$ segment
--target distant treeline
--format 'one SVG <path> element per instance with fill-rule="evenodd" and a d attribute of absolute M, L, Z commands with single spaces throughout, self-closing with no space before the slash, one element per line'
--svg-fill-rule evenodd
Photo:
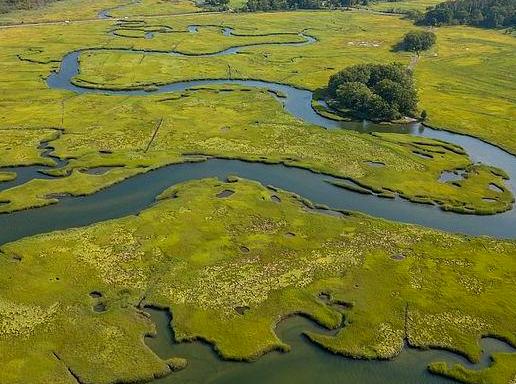
<path fill-rule="evenodd" d="M 247 0 L 245 9 L 252 12 L 257 11 L 283 10 L 304 9 L 320 9 L 329 8 L 352 7 L 360 5 L 367 5 L 369 0 Z"/>
<path fill-rule="evenodd" d="M 448 25 L 465 24 L 490 28 L 511 27 L 516 26 L 516 0 L 450 0 L 427 9 L 426 13 L 412 12 L 411 18 L 414 18 L 419 24 L 428 25 Z M 371 0 L 247 0 L 246 4 L 243 9 L 251 12 L 258 11 L 290 10 L 301 9 L 328 9 L 348 7 L 354 7 L 362 5 L 368 5 Z M 395 2 L 398 0 L 386 0 L 390 2 Z M 211 0 L 214 1 L 224 1 L 222 0 Z"/>
<path fill-rule="evenodd" d="M 39 7 L 59 0 L 0 0 L 0 13 L 8 12 L 12 10 L 23 9 L 30 9 Z"/>
<path fill-rule="evenodd" d="M 516 0 L 451 0 L 436 5 L 436 6 L 429 8 L 418 22 L 425 25 L 449 25 L 464 24 L 490 28 L 512 27 L 516 26 Z"/>

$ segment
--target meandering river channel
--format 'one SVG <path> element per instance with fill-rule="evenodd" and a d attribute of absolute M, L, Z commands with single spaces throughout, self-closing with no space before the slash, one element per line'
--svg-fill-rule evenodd
<path fill-rule="evenodd" d="M 30 235 L 89 224 L 136 213 L 152 204 L 156 195 L 171 185 L 190 180 L 208 177 L 226 178 L 230 175 L 236 175 L 294 192 L 317 203 L 325 204 L 333 208 L 360 212 L 401 222 L 419 224 L 448 231 L 508 238 L 516 238 L 516 210 L 490 216 L 462 215 L 443 211 L 434 206 L 412 203 L 400 198 L 383 199 L 373 195 L 364 195 L 339 188 L 327 182 L 335 178 L 295 167 L 219 159 L 210 159 L 202 162 L 167 166 L 145 174 L 138 175 L 90 196 L 62 199 L 55 205 L 0 216 L 0 228 L 9 228 L 0 232 L 0 244 Z M 326 331 L 306 319 L 297 317 L 281 323 L 277 330 L 279 337 L 293 347 L 289 354 L 270 353 L 253 363 L 226 362 L 218 359 L 211 347 L 202 343 L 175 344 L 169 325 L 170 319 L 167 312 L 148 309 L 158 327 L 158 337 L 146 340 L 149 346 L 161 357 L 181 356 L 189 359 L 189 368 L 156 381 L 156 383 L 265 383 L 395 383 L 445 384 L 453 381 L 429 374 L 426 370 L 427 363 L 437 360 L 469 364 L 466 360 L 454 354 L 437 350 L 421 351 L 407 348 L 394 361 L 357 361 L 333 355 L 309 343 L 300 334 L 305 330 Z M 66 54 L 58 71 L 47 77 L 48 88 L 66 90 L 81 94 L 88 93 L 123 95 L 144 95 L 180 91 L 199 86 L 226 84 L 263 88 L 283 97 L 274 96 L 287 112 L 301 120 L 328 129 L 350 129 L 362 132 L 381 131 L 393 131 L 442 140 L 462 146 L 474 162 L 481 162 L 504 169 L 512 180 L 516 180 L 516 161 L 514 156 L 494 146 L 472 137 L 426 127 L 418 123 L 403 125 L 379 125 L 368 122 L 340 122 L 326 118 L 316 113 L 312 107 L 312 92 L 287 85 L 263 81 L 222 79 L 178 82 L 157 86 L 154 91 L 94 89 L 73 85 L 72 78 L 79 74 L 79 58 L 84 49 Z M 37 178 L 48 177 L 37 172 L 43 167 L 17 167 L 3 170 L 16 172 L 19 177 L 15 181 L 0 184 L 2 190 Z M 485 367 L 490 363 L 489 354 L 494 351 L 513 351 L 512 347 L 494 339 L 484 339 L 482 344 L 486 352 L 480 365 Z M 235 54 L 252 46 L 232 47 L 220 52 L 203 55 L 208 56 Z M 315 43 L 315 38 L 301 33 L 305 41 L 285 44 L 293 46 Z M 147 52 L 153 54 L 183 55 L 177 51 L 165 52 Z M 98 14 L 100 18 L 109 18 L 109 9 Z M 187 28 L 192 33 L 196 33 L 201 24 Z M 232 33 L 231 28 L 224 28 L 223 33 L 226 37 Z M 50 149 L 43 147 L 43 151 L 48 157 Z"/>
<path fill-rule="evenodd" d="M 218 177 L 223 179 L 230 175 L 237 175 L 294 192 L 317 203 L 325 204 L 333 208 L 360 212 L 401 222 L 412 223 L 454 232 L 460 232 L 473 235 L 488 235 L 506 238 L 516 238 L 516 209 L 500 214 L 487 216 L 465 215 L 442 211 L 438 207 L 413 203 L 400 198 L 385 199 L 372 195 L 364 195 L 333 186 L 326 181 L 336 178 L 292 167 L 258 163 L 249 163 L 237 160 L 211 159 L 205 162 L 171 165 L 146 174 L 136 176 L 91 196 L 76 198 L 62 198 L 59 204 L 52 206 L 0 216 L 0 225 L 8 224 L 12 230 L 0 234 L 0 243 L 43 232 L 83 225 L 136 213 L 152 203 L 158 193 L 172 184 L 204 177 Z M 460 145 L 465 149 L 473 161 L 481 162 L 504 169 L 512 180 L 516 180 L 516 161 L 514 156 L 492 145 L 472 137 L 426 127 L 418 123 L 399 125 L 380 125 L 369 122 L 342 122 L 326 118 L 316 113 L 312 107 L 312 92 L 287 85 L 263 81 L 222 79 L 178 82 L 159 86 L 151 93 L 140 89 L 122 90 L 94 89 L 74 85 L 72 79 L 79 74 L 79 58 L 82 51 L 78 50 L 65 55 L 58 70 L 47 78 L 49 88 L 66 90 L 81 94 L 88 93 L 123 95 L 145 95 L 186 90 L 193 87 L 223 84 L 262 88 L 281 94 L 276 100 L 284 105 L 285 111 L 306 122 L 328 129 L 349 129 L 364 132 L 389 130 L 442 140 Z M 37 173 L 37 167 L 5 169 L 19 173 L 18 180 L 3 184 L 1 188 L 11 187 L 35 177 L 45 177 Z M 251 46 L 229 48 L 233 54 Z M 304 36 L 307 40 L 298 44 L 311 44 L 317 40 Z M 227 54 L 227 49 L 218 54 Z"/>

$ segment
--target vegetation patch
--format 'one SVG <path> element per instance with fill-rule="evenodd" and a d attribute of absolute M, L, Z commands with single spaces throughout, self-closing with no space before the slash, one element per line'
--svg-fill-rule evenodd
<path fill-rule="evenodd" d="M 17 176 L 16 173 L 12 172 L 0 172 L 0 182 L 3 182 L 15 180 Z"/>
<path fill-rule="evenodd" d="M 190 0 L 175 0 L 171 1 L 155 0 L 140 0 L 138 1 L 134 1 L 128 5 L 126 1 L 124 6 L 113 9 L 109 14 L 114 18 L 118 18 L 159 15 L 175 15 L 200 12 L 204 9 L 198 6 L 196 1 Z"/>
<path fill-rule="evenodd" d="M 177 372 L 182 370 L 186 368 L 188 364 L 188 362 L 186 359 L 178 357 L 174 357 L 167 360 L 166 361 L 167 364 L 173 372 Z"/>
<path fill-rule="evenodd" d="M 399 43 L 399 48 L 408 51 L 414 52 L 418 54 L 422 51 L 426 51 L 435 44 L 436 40 L 436 35 L 431 31 L 411 31 L 404 35 L 403 40 Z"/>
<path fill-rule="evenodd" d="M 340 177 L 344 188 L 385 197 L 401 196 L 415 202 L 437 204 L 443 209 L 464 213 L 491 214 L 511 209 L 513 196 L 505 185 L 505 172 L 472 162 L 459 146 L 398 134 L 327 131 L 295 119 L 265 90 L 223 86 L 152 95 L 159 84 L 198 79 L 262 79 L 313 90 L 323 88 L 340 67 L 362 68 L 353 75 L 369 75 L 365 81 L 346 81 L 335 87 L 334 97 L 354 97 L 359 103 L 342 103 L 339 108 L 358 109 L 357 115 L 384 119 L 418 115 L 414 87 L 418 89 L 421 107 L 428 111 L 427 124 L 476 135 L 514 152 L 514 38 L 499 32 L 459 26 L 432 30 L 439 39 L 413 62 L 408 53 L 390 50 L 414 26 L 404 19 L 366 12 L 303 12 L 184 15 L 175 19 L 166 15 L 199 11 L 191 1 L 68 0 L 0 15 L 0 23 L 68 22 L 0 29 L 0 108 L 9 112 L 0 116 L 0 181 L 12 180 L 16 174 L 1 171 L 5 167 L 65 164 L 45 172 L 60 178 L 37 179 L 0 193 L 0 213 L 55 203 L 60 197 L 88 195 L 134 175 L 167 165 L 216 157 L 286 164 Z M 491 334 L 516 345 L 514 286 L 516 244 L 512 241 L 465 237 L 332 210 L 311 204 L 281 190 L 272 191 L 252 182 L 231 178 L 231 184 L 211 179 L 182 184 L 165 191 L 155 205 L 137 215 L 24 239 L 0 247 L 0 383 L 145 382 L 184 368 L 188 362 L 177 357 L 163 361 L 144 345 L 143 338 L 156 332 L 142 308 L 148 303 L 174 312 L 174 332 L 179 341 L 206 340 L 226 359 L 252 360 L 269 351 L 289 349 L 272 330 L 280 319 L 300 313 L 335 331 L 333 335 L 310 333 L 308 338 L 333 352 L 356 358 L 393 358 L 405 343 L 420 348 L 438 347 L 460 352 L 474 361 L 480 357 L 479 338 Z M 148 90 L 147 96 L 83 95 L 48 88 L 45 80 L 68 52 L 82 49 L 80 73 L 73 82 L 93 88 Z M 515 355 L 499 354 L 490 368 L 477 371 L 435 363 L 431 371 L 470 383 L 515 381 Z M 466 0 L 436 7 L 451 15 L 446 22 L 505 27 L 512 14 L 501 15 L 497 2 L 483 1 L 468 15 L 462 11 L 471 4 Z M 357 5 L 356 3 L 287 2 L 254 2 L 257 9 Z M 102 8 L 115 18 L 142 15 L 140 19 L 121 22 L 95 20 Z M 204 57 L 199 55 L 247 45 L 239 54 Z M 394 6 L 420 8 L 431 0 L 401 1 Z M 280 43 L 303 43 L 305 34 L 316 38 L 316 44 L 289 46 Z M 461 179 L 442 180 L 443 175 L 465 171 Z M 383 74 L 408 86 L 385 84 Z M 208 1 L 211 7 L 227 6 L 227 1 Z M 338 117 L 316 106 L 322 115 Z M 56 157 L 48 156 L 50 140 Z M 354 107 L 374 105 L 373 111 Z M 172 56 L 171 51 L 190 56 Z M 405 66 L 414 74 L 414 84 Z M 423 46 L 415 38 L 413 47 Z"/>
<path fill-rule="evenodd" d="M 436 362 L 429 365 L 430 372 L 451 378 L 463 383 L 470 384 L 492 383 L 493 384 L 512 384 L 516 379 L 516 369 L 515 371 L 516 359 L 514 353 L 495 353 L 492 357 L 492 364 L 487 368 L 479 370 L 469 369 L 459 364 L 456 364 L 449 368 L 445 362 Z"/>
<path fill-rule="evenodd" d="M 65 1 L 55 0 L 0 0 L 0 9 L 3 8 L 5 13 L 0 12 L 0 24 L 11 24 L 32 23 L 69 20 L 92 19 L 96 19 L 100 10 L 105 9 L 127 3 L 127 0 L 93 0 L 86 2 L 82 0 L 69 0 Z"/>
<path fill-rule="evenodd" d="M 375 1 L 369 2 L 368 7 L 370 9 L 377 11 L 395 14 L 404 14 L 410 17 L 419 17 L 425 12 L 427 8 L 435 5 L 442 2 L 441 0 L 402 0 L 400 1 Z"/>
<path fill-rule="evenodd" d="M 513 194 L 507 189 L 501 194 L 489 190 L 488 183 L 504 184 L 502 173 L 492 173 L 489 167 L 478 165 L 459 189 L 452 185 L 437 181 L 444 170 L 470 167 L 470 160 L 459 147 L 441 142 L 399 134 L 383 134 L 367 135 L 345 130 L 326 130 L 306 124 L 285 113 L 281 105 L 266 91 L 253 89 L 245 92 L 240 87 L 233 87 L 234 92 L 220 92 L 218 86 L 196 90 L 186 91 L 187 97 L 174 97 L 164 100 L 162 95 L 135 96 L 87 95 L 77 96 L 67 101 L 63 120 L 66 127 L 63 134 L 53 141 L 54 153 L 61 158 L 71 158 L 65 166 L 59 169 L 59 174 L 70 176 L 53 179 L 40 179 L 0 192 L 0 200 L 11 202 L 0 207 L 0 211 L 7 212 L 55 203 L 56 199 L 47 199 L 43 196 L 66 194 L 77 196 L 90 194 L 137 174 L 166 165 L 188 161 L 201 161 L 208 157 L 218 157 L 275 163 L 282 163 L 353 180 L 363 188 L 389 194 L 393 191 L 410 199 L 423 196 L 449 209 L 469 207 L 466 213 L 500 212 L 511 208 Z M 101 174 L 83 173 L 82 169 L 94 169 L 99 167 L 114 167 Z M 371 167 L 367 161 L 383 162 L 384 167 Z M 421 158 L 413 152 L 431 153 L 432 158 Z M 495 204 L 483 201 L 484 197 L 498 197 Z M 220 131 L 229 121 L 232 128 L 228 131 Z M 165 118 L 172 110 L 175 118 Z M 121 117 L 111 120 L 114 112 Z M 196 157 L 183 157 L 193 153 Z M 203 116 L 212 116 L 208 121 Z"/>
<path fill-rule="evenodd" d="M 360 64 L 345 69 L 332 76 L 328 84 L 328 95 L 331 101 L 340 107 L 347 108 L 356 116 L 373 120 L 392 120 L 407 116 L 414 116 L 417 109 L 417 93 L 410 73 L 400 64 Z"/>
<path fill-rule="evenodd" d="M 511 0 L 483 0 L 479 1 L 471 0 L 453 0 L 442 2 L 427 10 L 423 17 L 418 21 L 422 24 L 431 25 L 447 25 L 466 24 L 490 28 L 516 27 L 516 4 Z"/>
<path fill-rule="evenodd" d="M 2 98 L 14 112 L 0 121 L 3 127 L 8 127 L 7 123 L 23 116 L 26 125 L 32 120 L 37 127 L 38 116 L 45 115 L 45 120 L 56 120 L 51 126 L 59 126 L 60 109 L 55 97 L 66 98 L 70 94 L 66 92 L 51 92 L 51 98 L 42 80 L 57 66 L 64 54 L 72 50 L 88 47 L 110 47 L 168 51 L 173 47 L 182 53 L 201 53 L 214 52 L 245 43 L 265 42 L 304 41 L 297 34 L 302 30 L 318 39 L 317 43 L 298 47 L 270 46 L 246 48 L 245 53 L 215 57 L 175 57 L 168 55 L 135 55 L 134 60 L 125 55 L 121 56 L 113 52 L 94 61 L 83 56 L 81 60 L 81 78 L 102 84 L 123 87 L 136 83 L 150 84 L 206 78 L 251 78 L 285 83 L 314 90 L 325 86 L 330 76 L 342 67 L 360 63 L 388 63 L 396 61 L 408 64 L 411 58 L 404 52 L 392 52 L 391 47 L 401 40 L 404 34 L 415 29 L 411 22 L 395 17 L 363 12 L 334 12 L 320 11 L 311 13 L 308 19 L 305 12 L 222 14 L 206 14 L 194 16 L 147 18 L 147 23 L 154 25 L 170 25 L 182 33 L 159 33 L 152 39 L 116 38 L 107 33 L 111 28 L 110 21 L 46 26 L 2 30 L 2 54 L 3 72 L 10 75 L 2 85 L 9 96 Z M 494 31 L 459 26 L 433 30 L 439 41 L 420 58 L 413 72 L 420 99 L 420 108 L 428 113 L 427 123 L 433 126 L 475 135 L 511 151 L 516 147 L 514 136 L 513 85 L 509 79 L 515 65 L 513 52 L 516 44 L 511 36 Z M 260 37 L 224 36 L 218 28 L 201 27 L 198 33 L 186 33 L 188 25 L 208 25 L 231 26 L 236 34 L 252 35 L 287 32 L 290 36 Z M 90 9 L 90 3 L 80 9 L 71 0 L 54 4 L 67 4 L 68 13 Z M 20 80 L 31 87 L 24 92 L 11 90 Z M 19 63 L 18 54 L 44 64 Z M 348 45 L 348 42 L 379 42 L 378 46 Z M 21 100 L 31 100 L 29 114 L 27 104 Z M 63 18 L 72 17 L 63 11 Z"/>
<path fill-rule="evenodd" d="M 310 333 L 310 339 L 335 352 L 358 358 L 393 358 L 401 349 L 405 338 L 410 345 L 424 348 L 436 346 L 459 351 L 474 360 L 480 353 L 479 338 L 485 334 L 496 335 L 516 346 L 511 275 L 516 268 L 513 256 L 516 251 L 515 242 L 453 235 L 415 226 L 397 224 L 361 215 L 333 216 L 305 210 L 305 203 L 289 193 L 276 190 L 283 204 L 276 204 L 269 199 L 270 190 L 253 182 L 234 179 L 229 187 L 237 193 L 230 199 L 214 199 L 213 195 L 230 185 L 214 179 L 206 179 L 175 186 L 164 192 L 156 204 L 137 215 L 100 223 L 87 227 L 54 232 L 20 240 L 1 247 L 0 262 L 0 322 L 1 381 L 13 383 L 68 382 L 68 366 L 82 381 L 103 383 L 144 380 L 172 371 L 169 362 L 161 360 L 143 344 L 143 334 L 153 334 L 153 325 L 140 311 L 142 302 L 170 309 L 174 315 L 173 328 L 178 341 L 201 339 L 213 343 L 222 358 L 250 360 L 272 349 L 287 349 L 271 329 L 278 320 L 294 313 L 305 314 L 328 328 L 339 329 L 335 336 Z M 244 244 L 252 250 L 244 254 L 238 244 Z M 508 371 L 498 370 L 495 374 L 504 379 Z M 98 303 L 103 303 L 102 311 L 91 310 Z M 92 292 L 102 292 L 102 297 L 89 297 Z M 22 258 L 12 263 L 12 256 Z M 37 287 L 39 295 L 31 294 Z M 340 329 L 344 317 L 346 326 Z"/>
<path fill-rule="evenodd" d="M 28 130 L 22 129 L 5 129 L 0 131 L 0 167 L 14 166 L 43 165 L 52 166 L 56 164 L 51 158 L 43 157 L 40 150 L 40 143 L 47 141 L 56 139 L 60 132 L 49 129 L 32 129 Z M 4 172 L 4 178 L 9 178 L 10 176 Z"/>

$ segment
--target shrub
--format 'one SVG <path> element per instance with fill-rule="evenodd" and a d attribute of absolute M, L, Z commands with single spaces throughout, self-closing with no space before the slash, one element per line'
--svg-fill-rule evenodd
<path fill-rule="evenodd" d="M 414 116 L 417 109 L 417 93 L 415 89 L 411 73 L 398 63 L 391 64 L 360 64 L 351 66 L 337 73 L 330 78 L 327 89 L 327 97 L 341 107 L 349 109 L 355 116 L 376 120 L 390 120 L 399 118 L 403 116 Z"/>
<path fill-rule="evenodd" d="M 405 35 L 401 43 L 401 48 L 407 51 L 418 52 L 428 50 L 431 46 L 435 44 L 436 40 L 436 36 L 433 32 L 427 31 L 412 31 L 405 34 Z"/>

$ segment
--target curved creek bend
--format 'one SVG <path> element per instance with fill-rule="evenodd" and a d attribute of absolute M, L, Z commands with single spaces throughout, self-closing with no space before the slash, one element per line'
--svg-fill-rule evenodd
<path fill-rule="evenodd" d="M 0 244 L 34 234 L 83 225 L 136 213 L 153 203 L 155 196 L 170 185 L 193 179 L 208 177 L 217 177 L 224 179 L 231 175 L 235 175 L 275 186 L 298 194 L 316 203 L 324 204 L 332 208 L 360 212 L 396 221 L 423 225 L 434 228 L 473 235 L 488 235 L 505 238 L 516 238 L 516 209 L 490 216 L 464 215 L 443 211 L 435 206 L 413 203 L 400 198 L 392 199 L 383 199 L 373 195 L 364 195 L 331 185 L 327 181 L 335 178 L 301 169 L 277 164 L 250 163 L 237 160 L 211 159 L 204 162 L 171 165 L 129 179 L 90 196 L 75 198 L 63 198 L 57 205 L 13 213 L 8 215 L 0 215 L 0 225 L 8 226 L 11 230 L 0 233 Z M 255 80 L 207 80 L 179 82 L 158 86 L 153 93 L 141 89 L 121 90 L 91 89 L 72 84 L 73 77 L 79 74 L 79 57 L 82 51 L 78 50 L 67 54 L 63 59 L 58 71 L 50 75 L 47 80 L 49 88 L 66 90 L 81 94 L 90 93 L 121 95 L 145 95 L 186 90 L 193 87 L 223 84 L 262 88 L 282 95 L 283 97 L 274 96 L 287 112 L 304 121 L 328 129 L 350 129 L 362 132 L 381 131 L 391 131 L 438 139 L 462 146 L 474 162 L 481 162 L 504 169 L 512 180 L 516 180 L 516 162 L 514 156 L 492 145 L 472 137 L 426 127 L 418 123 L 399 125 L 381 125 L 368 122 L 344 122 L 332 120 L 317 114 L 311 106 L 312 92 L 287 85 Z M 38 174 L 37 167 L 5 168 L 20 174 L 19 180 L 0 184 L 0 189 L 14 186 L 34 178 L 49 177 Z M 237 53 L 243 47 L 231 48 Z M 294 44 L 306 44 L 314 41 L 311 40 Z"/>
<path fill-rule="evenodd" d="M 0 232 L 0 244 L 35 234 L 85 225 L 137 213 L 152 204 L 158 194 L 171 185 L 194 179 L 209 177 L 217 177 L 223 180 L 232 174 L 293 192 L 316 203 L 343 210 L 356 211 L 401 222 L 418 224 L 453 232 L 509 238 L 516 238 L 516 209 L 500 214 L 488 216 L 463 215 L 443 211 L 436 207 L 408 202 L 400 198 L 384 199 L 371 195 L 364 195 L 337 187 L 327 182 L 335 178 L 295 167 L 221 159 L 209 159 L 202 162 L 171 165 L 133 177 L 90 196 L 71 198 L 63 197 L 57 205 L 0 215 L 0 227 L 10 229 Z M 481 363 L 475 366 L 456 354 L 437 350 L 421 351 L 407 348 L 393 361 L 359 361 L 334 355 L 308 342 L 302 335 L 303 331 L 329 332 L 303 317 L 294 317 L 280 323 L 277 329 L 278 336 L 293 348 L 289 353 L 271 352 L 252 364 L 221 361 L 210 346 L 202 342 L 174 344 L 168 311 L 147 309 L 157 326 L 158 334 L 156 338 L 146 338 L 146 343 L 162 358 L 177 356 L 188 358 L 189 365 L 186 369 L 153 382 L 156 383 L 287 383 L 351 383 L 446 384 L 454 381 L 430 374 L 426 369 L 428 363 L 435 361 L 457 362 L 473 368 L 489 366 L 491 352 L 514 352 L 513 348 L 502 342 L 491 338 L 483 339 L 482 344 L 485 352 Z M 312 92 L 287 85 L 255 80 L 211 80 L 189 81 L 159 85 L 152 93 L 139 89 L 110 90 L 85 88 L 72 84 L 72 78 L 79 74 L 79 57 L 83 49 L 68 54 L 63 58 L 59 71 L 51 74 L 47 81 L 49 87 L 80 93 L 94 93 L 118 95 L 145 95 L 186 90 L 193 87 L 226 84 L 263 88 L 282 96 L 275 96 L 287 112 L 301 120 L 328 129 L 350 129 L 362 132 L 383 131 L 398 132 L 442 140 L 462 146 L 474 162 L 481 162 L 504 169 L 511 178 L 507 185 L 514 190 L 510 182 L 516 179 L 516 162 L 514 156 L 490 144 L 469 136 L 428 128 L 418 123 L 402 125 L 380 125 L 368 122 L 339 122 L 321 116 L 312 109 Z M 41 166 L 5 168 L 1 171 L 17 172 L 17 180 L 0 184 L 0 189 L 10 188 L 36 178 L 50 178 L 38 172 Z M 231 48 L 204 56 L 235 54 L 250 46 Z M 312 37 L 300 34 L 306 41 L 286 44 L 295 46 L 316 42 Z M 182 55 L 176 52 L 146 52 L 150 54 Z M 48 143 L 41 146 L 44 155 L 49 156 Z M 190 33 L 197 33 L 198 25 L 188 27 Z M 108 10 L 100 12 L 99 17 L 109 18 Z M 223 35 L 231 35 L 231 29 L 224 28 Z"/>
<path fill-rule="evenodd" d="M 481 342 L 483 353 L 479 364 L 473 364 L 463 357 L 453 353 L 441 350 L 419 350 L 406 346 L 396 359 L 388 361 L 374 361 L 349 359 L 329 352 L 309 342 L 303 332 L 330 333 L 334 332 L 321 327 L 305 317 L 295 316 L 281 321 L 275 331 L 279 338 L 293 348 L 288 353 L 270 352 L 253 363 L 222 361 L 209 344 L 203 342 L 173 343 L 174 335 L 170 326 L 171 318 L 169 311 L 146 308 L 157 327 L 157 336 L 145 338 L 146 344 L 162 358 L 181 357 L 188 359 L 188 368 L 152 382 L 156 384 L 189 383 L 216 383 L 220 384 L 259 383 L 303 383 L 310 384 L 316 382 L 323 384 L 450 384 L 456 381 L 430 374 L 426 369 L 429 362 L 442 361 L 450 365 L 459 363 L 471 369 L 481 369 L 490 365 L 492 353 L 506 352 L 511 353 L 515 351 L 509 344 L 493 338 L 484 338 Z"/>

